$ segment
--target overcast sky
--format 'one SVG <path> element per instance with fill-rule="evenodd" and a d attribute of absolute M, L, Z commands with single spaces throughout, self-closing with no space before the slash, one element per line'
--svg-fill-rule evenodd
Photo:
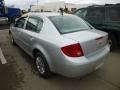
<path fill-rule="evenodd" d="M 42 4 L 48 2 L 60 1 L 64 1 L 68 3 L 72 3 L 81 4 L 85 4 L 94 3 L 99 4 L 112 3 L 120 3 L 120 0 L 38 0 L 40 4 Z M 37 2 L 37 0 L 5 0 L 5 4 L 8 6 L 15 5 L 15 7 L 25 8 L 29 8 L 27 7 L 32 4 L 36 4 Z"/>

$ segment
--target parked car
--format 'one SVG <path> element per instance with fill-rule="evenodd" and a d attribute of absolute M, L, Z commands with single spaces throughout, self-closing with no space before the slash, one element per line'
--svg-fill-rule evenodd
<path fill-rule="evenodd" d="M 104 5 L 97 5 L 91 6 L 84 8 L 79 9 L 74 12 L 74 14 L 86 20 L 87 21 L 93 26 L 97 29 L 104 31 L 108 33 L 109 33 L 109 43 L 111 47 L 111 50 L 115 49 L 116 47 L 120 45 L 120 10 L 119 12 L 120 8 L 120 4 L 108 4 Z"/>
<path fill-rule="evenodd" d="M 101 67 L 106 59 L 107 55 L 109 52 L 108 38 L 108 34 L 102 31 L 96 30 L 80 18 L 74 15 L 66 14 L 62 15 L 58 13 L 28 13 L 16 21 L 15 25 L 12 25 L 10 29 L 10 34 L 12 43 L 18 45 L 27 53 L 33 58 L 35 58 L 36 66 L 40 74 L 43 78 L 47 78 L 51 76 L 51 72 L 63 75 L 63 76 L 72 77 L 77 77 L 85 75 Z"/>

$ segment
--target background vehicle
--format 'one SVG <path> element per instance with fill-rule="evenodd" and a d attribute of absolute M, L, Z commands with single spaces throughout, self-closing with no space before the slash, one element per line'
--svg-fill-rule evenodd
<path fill-rule="evenodd" d="M 80 17 L 81 17 L 87 21 L 93 26 L 97 29 L 102 30 L 108 33 L 109 33 L 109 42 L 111 46 L 111 50 L 116 48 L 119 44 L 120 46 L 120 4 L 108 4 L 104 5 L 98 5 L 90 6 L 86 8 L 84 8 L 78 9 L 78 10 L 74 12 L 74 14 Z"/>
<path fill-rule="evenodd" d="M 0 18 L 7 18 L 7 19 L 10 23 L 14 22 L 16 18 L 20 17 L 21 15 L 22 14 L 20 9 L 18 8 L 16 8 L 6 7 L 4 3 L 4 0 L 0 0 Z"/>
<path fill-rule="evenodd" d="M 32 57 L 35 58 L 36 66 L 39 72 L 42 77 L 47 78 L 51 76 L 51 72 L 57 73 L 68 77 L 77 77 L 82 76 L 91 72 L 99 68 L 103 65 L 107 55 L 109 52 L 109 46 L 107 41 L 108 39 L 108 34 L 104 32 L 96 30 L 87 24 L 85 21 L 78 17 L 74 15 L 66 14 L 61 15 L 60 13 L 30 13 L 27 15 L 25 15 L 18 20 L 15 24 L 15 25 L 10 28 L 10 33 L 11 39 L 14 44 L 16 43 L 26 52 Z M 72 20 L 73 22 L 70 21 Z"/>

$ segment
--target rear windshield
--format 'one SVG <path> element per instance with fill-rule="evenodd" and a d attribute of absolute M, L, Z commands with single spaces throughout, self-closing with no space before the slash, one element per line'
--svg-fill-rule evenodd
<path fill-rule="evenodd" d="M 87 30 L 91 28 L 86 24 L 87 23 L 80 18 L 76 16 L 52 16 L 48 18 L 53 22 L 53 23 L 57 29 L 58 29 L 61 34 L 64 34 L 74 32 L 85 30 Z"/>

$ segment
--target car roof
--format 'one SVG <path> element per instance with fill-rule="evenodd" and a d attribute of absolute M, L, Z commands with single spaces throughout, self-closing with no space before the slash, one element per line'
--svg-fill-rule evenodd
<path fill-rule="evenodd" d="M 31 12 L 27 14 L 29 15 L 42 16 L 50 17 L 51 16 L 61 16 L 61 14 L 60 13 L 50 12 Z M 68 14 L 64 13 L 63 15 L 70 15 L 72 14 Z"/>

